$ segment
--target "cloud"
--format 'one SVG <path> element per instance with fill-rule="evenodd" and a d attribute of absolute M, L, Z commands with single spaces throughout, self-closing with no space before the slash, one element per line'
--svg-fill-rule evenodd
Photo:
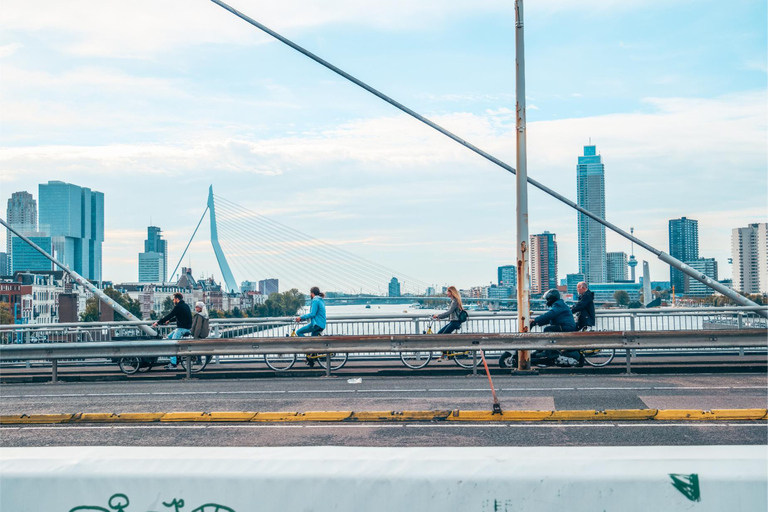
<path fill-rule="evenodd" d="M 0 30 L 16 33 L 46 31 L 58 36 L 61 51 L 72 54 L 146 59 L 178 48 L 208 44 L 259 44 L 270 41 L 270 37 L 211 2 L 190 2 L 182 0 L 134 0 L 130 2 L 107 2 L 95 0 L 31 0 L 4 4 Z M 433 28 L 450 19 L 459 20 L 468 15 L 499 14 L 514 19 L 512 3 L 502 0 L 478 0 L 472 3 L 456 0 L 393 0 L 386 2 L 351 0 L 264 2 L 253 0 L 237 0 L 229 2 L 232 7 L 285 35 L 307 28 L 338 24 L 348 24 L 394 31 Z M 527 8 L 530 13 L 550 13 L 573 10 L 602 12 L 632 9 L 648 4 L 637 0 L 586 0 L 578 3 L 567 0 L 550 0 L 530 4 Z"/>
<path fill-rule="evenodd" d="M 13 43 L 9 44 L 0 46 L 0 58 L 2 58 L 10 56 L 17 52 L 17 51 L 23 47 L 23 45 L 19 43 Z"/>

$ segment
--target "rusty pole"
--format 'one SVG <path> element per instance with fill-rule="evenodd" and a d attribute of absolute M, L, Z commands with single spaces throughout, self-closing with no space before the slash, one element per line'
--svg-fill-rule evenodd
<path fill-rule="evenodd" d="M 528 227 L 528 212 L 526 138 L 525 79 L 524 51 L 523 12 L 523 0 L 515 0 L 516 85 L 516 185 L 517 269 L 517 292 L 518 332 L 523 333 L 528 331 L 530 308 L 530 289 L 528 243 L 529 234 Z M 530 370 L 530 352 L 522 349 L 518 354 L 518 370 Z"/>

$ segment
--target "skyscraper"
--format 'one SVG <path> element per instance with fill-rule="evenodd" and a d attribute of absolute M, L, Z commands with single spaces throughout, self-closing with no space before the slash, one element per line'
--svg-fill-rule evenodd
<path fill-rule="evenodd" d="M 401 286 L 399 280 L 394 276 L 388 284 L 388 295 L 391 297 L 399 297 L 401 294 Z"/>
<path fill-rule="evenodd" d="M 258 289 L 259 293 L 263 295 L 268 296 L 273 293 L 279 293 L 279 280 L 275 278 L 271 278 L 258 281 Z"/>
<path fill-rule="evenodd" d="M 540 294 L 545 292 L 549 289 L 557 287 L 557 248 L 555 235 L 546 231 L 544 233 L 530 236 L 530 255 L 531 289 L 532 293 Z"/>
<path fill-rule="evenodd" d="M 9 274 L 12 274 L 18 271 L 48 271 L 53 270 L 53 263 L 43 255 L 17 236 L 12 237 L 12 267 Z M 28 238 L 34 243 L 50 254 L 52 249 L 50 237 L 30 236 Z"/>
<path fill-rule="evenodd" d="M 768 223 L 753 223 L 743 228 L 736 228 L 732 230 L 733 289 L 745 293 L 768 293 Z"/>
<path fill-rule="evenodd" d="M 713 258 L 700 258 L 693 261 L 684 262 L 699 273 L 707 276 L 716 281 L 718 280 L 718 268 L 717 261 Z M 714 294 L 714 290 L 697 280 L 687 275 L 684 275 L 685 281 L 684 295 L 702 297 Z"/>
<path fill-rule="evenodd" d="M 698 228 L 698 221 L 683 217 L 679 219 L 673 219 L 669 221 L 669 254 L 673 257 L 683 262 L 692 261 L 699 259 Z M 685 289 L 685 274 L 674 268 L 670 268 L 670 283 L 678 294 L 684 293 Z"/>
<path fill-rule="evenodd" d="M 610 283 L 628 280 L 628 261 L 627 254 L 623 252 L 608 252 L 606 256 L 607 278 L 606 282 Z"/>
<path fill-rule="evenodd" d="M 51 236 L 54 250 L 58 259 L 64 264 L 87 279 L 102 280 L 102 245 L 104 238 L 104 194 L 87 188 L 58 181 L 51 181 L 39 185 L 39 215 L 40 230 Z"/>
<path fill-rule="evenodd" d="M 606 281 L 606 243 L 605 226 L 578 212 L 578 249 L 579 273 L 584 274 L 586 281 L 590 283 L 601 283 Z M 596 146 L 587 144 L 584 148 L 584 155 L 578 157 L 577 172 L 577 199 L 578 205 L 601 218 L 605 218 L 605 201 L 604 168 L 601 158 L 596 152 Z"/>
<path fill-rule="evenodd" d="M 20 191 L 12 194 L 7 203 L 6 221 L 10 226 L 26 235 L 37 231 L 38 216 L 37 203 L 31 194 L 25 191 Z M 7 230 L 6 245 L 6 265 L 9 269 L 11 265 L 12 247 L 12 234 L 10 230 Z"/>
<path fill-rule="evenodd" d="M 517 267 L 514 265 L 506 265 L 498 267 L 498 286 L 506 286 L 517 287 L 517 280 L 516 271 Z"/>
<path fill-rule="evenodd" d="M 147 227 L 147 239 L 144 243 L 144 252 L 139 254 L 139 282 L 167 282 L 167 241 L 162 239 L 161 228 L 154 226 Z"/>

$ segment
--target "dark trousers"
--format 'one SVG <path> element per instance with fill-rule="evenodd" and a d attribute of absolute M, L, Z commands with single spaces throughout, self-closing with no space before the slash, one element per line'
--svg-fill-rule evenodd
<path fill-rule="evenodd" d="M 564 328 L 563 326 L 557 325 L 548 325 L 543 328 L 543 332 L 574 332 L 577 330 L 574 328 Z"/>
<path fill-rule="evenodd" d="M 457 321 L 450 321 L 448 324 L 441 328 L 438 332 L 438 334 L 448 334 L 453 332 L 454 331 L 459 329 L 461 325 L 461 322 Z"/>

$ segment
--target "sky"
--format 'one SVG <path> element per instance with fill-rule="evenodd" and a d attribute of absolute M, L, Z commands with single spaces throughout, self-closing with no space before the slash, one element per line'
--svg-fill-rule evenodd
<path fill-rule="evenodd" d="M 59 179 L 105 193 L 104 277 L 118 282 L 135 281 L 147 225 L 161 226 L 169 243 L 169 272 L 173 269 L 205 208 L 209 184 L 218 196 L 374 262 L 437 286 L 453 284 L 463 288 L 495 281 L 497 267 L 515 262 L 515 177 L 313 62 L 207 0 L 107 2 L 91 0 L 32 1 L 3 3 L 0 18 L 0 202 L 21 189 L 38 196 L 38 184 Z M 576 201 L 576 160 L 591 139 L 605 162 L 606 218 L 659 249 L 668 251 L 668 220 L 685 216 L 699 221 L 700 255 L 718 260 L 720 278 L 730 277 L 731 229 L 768 220 L 768 82 L 766 4 L 764 0 L 722 2 L 677 0 L 544 0 L 525 4 L 525 42 L 528 175 Z M 515 35 L 513 2 L 500 0 L 284 1 L 231 0 L 232 6 L 511 165 L 515 165 Z M 559 251 L 558 277 L 578 271 L 576 211 L 529 187 L 529 232 L 555 232 Z M 220 278 L 205 222 L 183 261 L 197 274 Z M 652 280 L 669 280 L 669 268 L 643 249 L 635 248 L 636 259 L 650 261 Z M 608 232 L 607 250 L 631 252 L 629 241 Z M 234 274 L 237 281 L 270 278 L 246 267 Z"/>

